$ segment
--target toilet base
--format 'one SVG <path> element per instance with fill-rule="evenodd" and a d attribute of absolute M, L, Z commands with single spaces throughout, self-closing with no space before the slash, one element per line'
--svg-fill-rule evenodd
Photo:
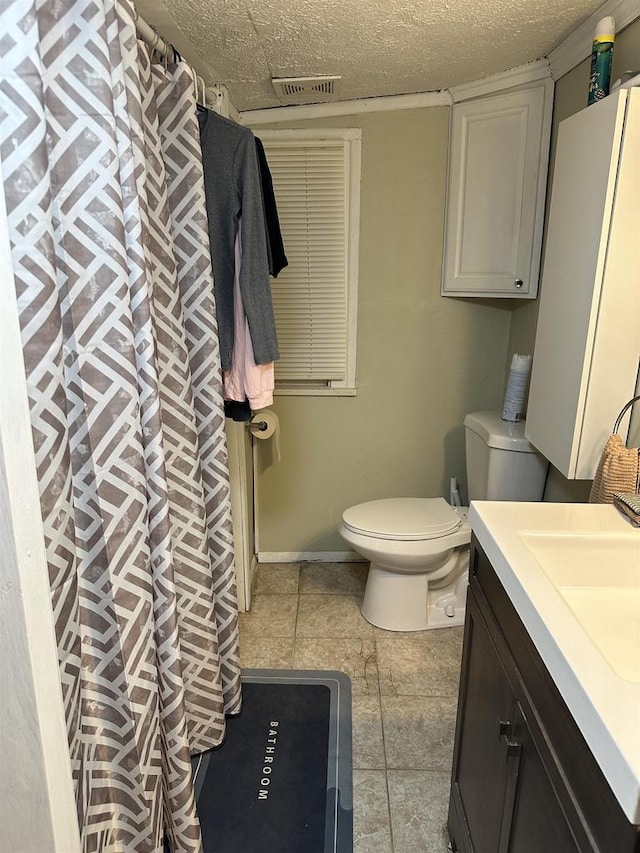
<path fill-rule="evenodd" d="M 366 620 L 375 626 L 386 630 L 411 632 L 437 628 L 459 626 L 464 623 L 468 580 L 468 549 L 460 552 L 458 569 L 452 573 L 452 582 L 436 589 L 429 589 L 429 573 L 403 573 L 391 571 L 375 563 L 371 563 L 361 611 Z"/>

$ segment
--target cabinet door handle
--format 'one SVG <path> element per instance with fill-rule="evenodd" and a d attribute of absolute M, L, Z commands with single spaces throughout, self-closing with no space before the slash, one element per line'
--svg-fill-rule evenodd
<path fill-rule="evenodd" d="M 514 284 L 514 285 L 517 289 L 521 289 L 522 288 L 524 283 L 523 280 L 518 278 L 519 279 L 515 279 Z"/>
<path fill-rule="evenodd" d="M 503 738 L 507 738 L 511 735 L 513 726 L 513 724 L 509 721 L 498 720 L 498 725 L 497 736 L 499 740 Z"/>
<path fill-rule="evenodd" d="M 505 741 L 507 749 L 507 758 L 515 757 L 519 754 L 521 745 L 519 741 L 515 738 L 509 737 L 505 737 Z"/>
<path fill-rule="evenodd" d="M 513 737 L 513 723 L 510 721 L 498 720 L 497 735 L 498 733 L 498 740 L 504 740 L 506 745 L 507 759 L 518 755 L 520 748 L 520 741 Z"/>

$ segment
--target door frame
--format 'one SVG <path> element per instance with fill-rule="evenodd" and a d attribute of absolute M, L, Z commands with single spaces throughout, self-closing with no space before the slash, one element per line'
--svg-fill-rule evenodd
<path fill-rule="evenodd" d="M 0 728 L 0 754 L 3 760 L 0 775 L 0 824 L 3 849 L 19 850 L 23 853 L 80 853 L 81 848 L 63 702 L 40 503 L 14 277 L 3 184 L 0 175 L 0 555 L 0 683 L 2 691 L 3 724 Z"/>

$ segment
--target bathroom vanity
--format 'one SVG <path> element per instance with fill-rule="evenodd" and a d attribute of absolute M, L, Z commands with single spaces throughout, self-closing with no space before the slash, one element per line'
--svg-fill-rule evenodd
<path fill-rule="evenodd" d="M 610 506 L 481 502 L 472 504 L 470 519 L 474 529 L 448 823 L 453 850 L 467 853 L 639 853 L 640 844 L 640 535 Z"/>

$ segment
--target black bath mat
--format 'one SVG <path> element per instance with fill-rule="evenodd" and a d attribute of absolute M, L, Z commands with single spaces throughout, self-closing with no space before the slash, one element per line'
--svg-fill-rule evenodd
<path fill-rule="evenodd" d="M 243 670 L 243 709 L 238 717 L 227 719 L 227 737 L 221 746 L 193 759 L 198 814 L 202 829 L 205 853 L 353 853 L 351 761 L 351 693 L 349 677 L 340 672 L 304 671 Z"/>

